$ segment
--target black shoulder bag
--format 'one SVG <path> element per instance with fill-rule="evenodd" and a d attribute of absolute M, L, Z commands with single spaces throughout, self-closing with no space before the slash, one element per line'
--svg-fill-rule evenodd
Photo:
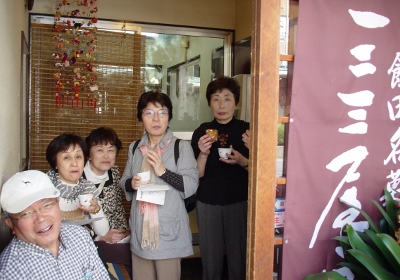
<path fill-rule="evenodd" d="M 196 208 L 197 202 L 195 194 L 185 199 L 184 198 L 185 206 L 186 210 L 188 213 L 192 211 Z M 181 139 L 176 139 L 174 147 L 174 153 L 175 163 L 176 165 L 179 157 L 179 143 Z M 132 154 L 134 154 L 137 148 L 140 141 L 141 140 L 139 140 L 135 142 L 132 150 Z"/>

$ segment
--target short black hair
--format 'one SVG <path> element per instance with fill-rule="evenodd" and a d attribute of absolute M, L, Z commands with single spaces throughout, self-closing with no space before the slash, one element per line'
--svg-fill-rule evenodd
<path fill-rule="evenodd" d="M 90 154 L 90 149 L 94 146 L 102 144 L 106 144 L 108 143 L 115 146 L 117 150 L 117 152 L 122 149 L 122 141 L 119 139 L 115 130 L 109 127 L 100 127 L 91 131 L 89 135 L 85 138 L 86 146 L 87 144 L 88 151 Z"/>
<path fill-rule="evenodd" d="M 207 87 L 206 92 L 206 96 L 208 103 L 209 107 L 210 106 L 211 96 L 213 94 L 224 89 L 228 89 L 229 90 L 233 93 L 235 100 L 235 105 L 239 104 L 240 98 L 240 87 L 237 81 L 233 78 L 222 76 L 210 82 Z"/>
<path fill-rule="evenodd" d="M 57 155 L 58 153 L 67 151 L 70 146 L 76 147 L 78 145 L 82 149 L 84 156 L 84 164 L 87 160 L 87 147 L 85 141 L 79 136 L 75 134 L 69 133 L 63 133 L 56 137 L 51 141 L 47 147 L 46 152 L 46 158 L 52 169 L 56 171 L 57 163 Z"/>
<path fill-rule="evenodd" d="M 144 92 L 140 97 L 138 101 L 137 108 L 137 117 L 140 122 L 142 122 L 142 117 L 143 109 L 146 108 L 149 103 L 156 105 L 156 103 L 159 103 L 163 108 L 164 106 L 168 109 L 169 121 L 172 119 L 172 110 L 173 108 L 172 103 L 168 95 L 159 91 L 147 91 L 149 92 Z"/>

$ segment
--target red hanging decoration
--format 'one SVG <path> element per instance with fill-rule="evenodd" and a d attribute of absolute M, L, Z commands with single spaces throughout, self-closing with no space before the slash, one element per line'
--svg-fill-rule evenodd
<path fill-rule="evenodd" d="M 79 96 L 79 89 L 77 83 L 75 86 L 75 94 L 76 106 L 78 106 Z"/>
<path fill-rule="evenodd" d="M 94 97 L 93 102 L 94 113 L 96 113 L 96 107 L 97 103 L 96 102 L 96 97 L 95 99 Z"/>
<path fill-rule="evenodd" d="M 98 88 L 95 82 L 97 78 L 96 72 L 97 50 L 96 24 L 98 20 L 96 14 L 98 11 L 97 0 L 56 0 L 54 19 L 54 31 L 51 35 L 54 41 L 54 50 L 52 54 L 52 59 L 54 60 L 55 74 L 53 74 L 57 86 L 55 102 L 56 106 L 64 105 L 64 101 L 69 106 L 69 92 L 64 89 L 64 84 L 68 85 L 73 84 L 72 88 L 74 92 L 71 96 L 71 107 L 79 107 L 79 99 L 81 99 L 81 109 L 85 108 L 85 102 L 88 108 L 92 107 L 90 93 L 96 94 Z M 88 92 L 86 102 L 82 93 Z M 98 104 L 93 104 L 95 110 Z M 81 96 L 78 95 L 81 90 Z"/>
<path fill-rule="evenodd" d="M 58 89 L 57 89 L 55 97 L 55 104 L 57 108 L 59 104 L 59 96 Z"/>

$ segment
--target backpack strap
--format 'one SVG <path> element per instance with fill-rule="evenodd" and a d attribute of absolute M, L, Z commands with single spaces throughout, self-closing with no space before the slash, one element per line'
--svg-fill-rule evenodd
<path fill-rule="evenodd" d="M 138 140 L 134 143 L 132 151 L 132 155 L 134 155 L 137 148 L 139 144 L 140 140 Z"/>
<path fill-rule="evenodd" d="M 174 145 L 174 153 L 175 163 L 177 166 L 177 162 L 179 158 L 179 143 L 181 139 L 177 138 Z M 137 140 L 134 144 L 132 150 L 132 151 L 133 156 L 139 144 L 140 140 Z"/>
<path fill-rule="evenodd" d="M 174 145 L 174 151 L 175 163 L 177 166 L 177 162 L 179 158 L 179 143 L 181 139 L 177 138 Z"/>

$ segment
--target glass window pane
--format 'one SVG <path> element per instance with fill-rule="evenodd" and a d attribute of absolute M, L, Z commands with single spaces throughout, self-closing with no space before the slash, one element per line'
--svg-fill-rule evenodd
<path fill-rule="evenodd" d="M 95 26 L 99 29 L 121 33 L 139 33 L 146 36 L 146 64 L 141 70 L 145 78 L 144 90 L 161 90 L 169 95 L 173 103 L 173 118 L 170 124 L 171 129 L 175 132 L 185 132 L 186 137 L 177 136 L 183 139 L 191 139 L 191 133 L 202 123 L 213 119 L 205 95 L 207 85 L 213 78 L 223 75 L 231 75 L 232 47 L 233 32 L 227 30 L 209 29 L 190 27 L 171 26 L 155 24 L 117 22 L 98 20 Z M 54 16 L 32 15 L 31 21 L 37 23 L 54 24 Z"/>
<path fill-rule="evenodd" d="M 170 128 L 175 132 L 192 132 L 202 123 L 213 119 L 205 95 L 207 85 L 214 78 L 224 74 L 224 39 L 201 36 L 196 36 L 153 33 L 147 36 L 146 49 L 146 65 L 158 66 L 156 73 L 150 68 L 145 72 L 154 73 L 148 76 L 157 76 L 154 80 L 160 83 L 161 90 L 169 95 L 173 104 L 173 118 L 170 123 Z M 146 80 L 147 90 L 154 89 L 156 86 L 151 82 Z"/>

